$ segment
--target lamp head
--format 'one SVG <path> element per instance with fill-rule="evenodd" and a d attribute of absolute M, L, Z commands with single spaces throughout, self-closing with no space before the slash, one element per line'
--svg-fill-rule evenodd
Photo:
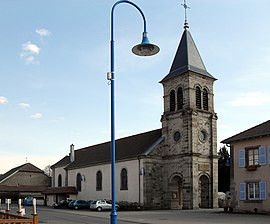
<path fill-rule="evenodd" d="M 158 46 L 155 45 L 150 43 L 149 41 L 147 32 L 144 32 L 141 44 L 139 44 L 135 46 L 132 48 L 132 52 L 136 55 L 141 56 L 151 56 L 157 54 L 159 51 L 160 50 Z"/>

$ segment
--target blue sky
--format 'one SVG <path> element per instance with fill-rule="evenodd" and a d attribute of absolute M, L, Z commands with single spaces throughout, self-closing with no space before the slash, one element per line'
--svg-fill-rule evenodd
<path fill-rule="evenodd" d="M 46 1 L 26 0 L 0 0 L 0 25 L 1 29 L 0 42 L 1 55 L 0 68 L 0 174 L 27 161 L 43 169 L 47 165 L 51 165 L 69 153 L 69 145 L 73 143 L 76 149 L 110 140 L 110 87 L 105 76 L 109 69 L 110 13 L 112 5 L 117 1 L 107 0 L 50 0 Z M 221 1 L 211 0 L 197 1 L 189 0 L 188 18 L 190 30 L 208 71 L 218 79 L 215 83 L 215 109 L 218 115 L 218 142 L 237 133 L 269 119 L 270 99 L 269 79 L 270 69 L 270 4 L 268 0 L 259 0 L 255 2 L 250 0 L 225 0 Z M 137 0 L 133 1 L 143 10 L 147 20 L 147 28 L 150 40 L 161 48 L 160 53 L 152 57 L 143 58 L 133 55 L 130 49 L 141 41 L 142 25 L 141 16 L 135 8 L 127 4 L 117 6 L 115 15 L 116 111 L 116 134 L 117 138 L 155 129 L 161 127 L 160 118 L 163 111 L 163 89 L 159 81 L 168 74 L 183 31 L 184 13 L 181 0 L 158 1 L 154 0 Z"/>

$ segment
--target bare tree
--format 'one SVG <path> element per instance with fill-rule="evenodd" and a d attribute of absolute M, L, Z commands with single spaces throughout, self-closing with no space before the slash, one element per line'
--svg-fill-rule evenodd
<path fill-rule="evenodd" d="M 50 178 L 52 175 L 52 170 L 50 165 L 47 165 L 44 169 L 44 173 L 48 175 Z"/>

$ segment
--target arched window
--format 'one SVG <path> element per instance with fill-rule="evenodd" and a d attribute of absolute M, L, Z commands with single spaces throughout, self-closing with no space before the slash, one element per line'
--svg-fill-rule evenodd
<path fill-rule="evenodd" d="M 96 189 L 97 191 L 101 191 L 102 189 L 102 172 L 100 171 L 99 170 L 96 174 Z"/>
<path fill-rule="evenodd" d="M 176 106 L 175 99 L 175 92 L 176 91 L 172 90 L 170 92 L 170 111 L 175 111 L 175 104 Z"/>
<path fill-rule="evenodd" d="M 58 176 L 58 187 L 62 187 L 62 175 L 60 173 Z"/>
<path fill-rule="evenodd" d="M 208 94 L 207 89 L 204 88 L 203 91 L 203 108 L 204 110 L 208 110 Z"/>
<path fill-rule="evenodd" d="M 201 109 L 202 108 L 201 105 L 201 89 L 198 87 L 196 87 L 196 108 Z"/>
<path fill-rule="evenodd" d="M 177 91 L 177 110 L 183 109 L 184 100 L 183 97 L 183 90 L 180 86 Z"/>
<path fill-rule="evenodd" d="M 78 173 L 76 179 L 76 186 L 78 191 L 81 191 L 81 187 L 82 183 L 81 185 L 82 179 L 82 177 L 80 173 Z"/>
<path fill-rule="evenodd" d="M 119 190 L 128 190 L 128 182 L 127 169 L 123 168 L 121 171 L 121 189 Z"/>

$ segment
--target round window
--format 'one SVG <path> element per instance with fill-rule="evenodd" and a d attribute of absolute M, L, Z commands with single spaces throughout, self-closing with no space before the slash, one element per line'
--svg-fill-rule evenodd
<path fill-rule="evenodd" d="M 199 140 L 203 142 L 205 142 L 207 138 L 207 132 L 205 130 L 201 130 L 199 133 Z"/>
<path fill-rule="evenodd" d="M 181 135 L 179 131 L 176 131 L 174 134 L 174 139 L 176 142 L 180 140 L 181 139 Z"/>

